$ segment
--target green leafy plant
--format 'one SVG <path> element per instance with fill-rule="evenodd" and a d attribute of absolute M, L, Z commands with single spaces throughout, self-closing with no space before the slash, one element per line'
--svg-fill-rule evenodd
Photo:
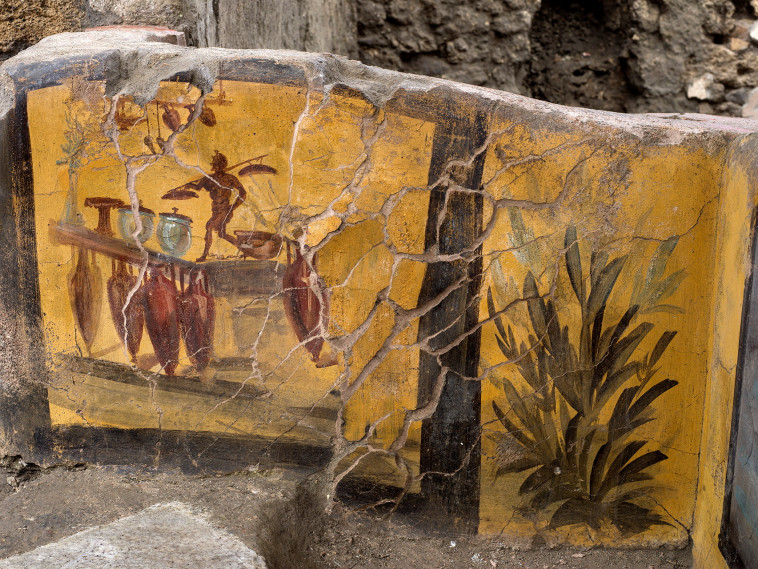
<path fill-rule="evenodd" d="M 535 513 L 559 502 L 550 519 L 551 529 L 582 522 L 597 530 L 607 520 L 625 534 L 639 533 L 654 525 L 671 525 L 639 500 L 652 490 L 650 467 L 668 458 L 660 450 L 643 451 L 649 442 L 632 436 L 639 427 L 654 420 L 652 404 L 678 383 L 671 379 L 655 380 L 659 362 L 677 332 L 663 331 L 650 352 L 641 353 L 640 346 L 655 326 L 638 318 L 659 308 L 672 312 L 676 307 L 660 304 L 674 293 L 685 276 L 683 270 L 664 277 L 667 263 L 678 238 L 668 239 L 657 248 L 647 269 L 633 287 L 632 302 L 618 321 L 608 322 L 606 315 L 609 300 L 628 258 L 624 256 L 610 260 L 607 252 L 592 252 L 586 278 L 575 227 L 568 227 L 565 236 L 565 269 L 581 313 L 581 323 L 563 324 L 553 299 L 541 297 L 534 274 L 527 273 L 522 290 L 529 316 L 527 339 L 518 342 L 510 325 L 506 326 L 495 305 L 491 288 L 488 292 L 488 309 L 497 329 L 495 336 L 500 350 L 523 381 L 516 382 L 504 377 L 502 387 L 511 411 L 507 413 L 493 400 L 493 410 L 506 431 L 498 436 L 496 476 L 531 470 L 518 489 L 524 500 L 524 509 Z"/>
<path fill-rule="evenodd" d="M 84 218 L 79 210 L 78 197 L 78 191 L 79 171 L 83 168 L 104 155 L 107 144 L 107 140 L 103 133 L 96 111 L 97 107 L 91 108 L 82 100 L 72 95 L 66 101 L 66 111 L 65 118 L 67 127 L 64 131 L 64 144 L 60 145 L 62 157 L 56 161 L 56 165 L 68 165 L 68 190 L 60 222 L 71 225 L 84 225 Z M 72 92 L 87 93 L 87 88 L 72 79 L 71 88 Z M 88 97 L 94 97 L 91 93 Z"/>

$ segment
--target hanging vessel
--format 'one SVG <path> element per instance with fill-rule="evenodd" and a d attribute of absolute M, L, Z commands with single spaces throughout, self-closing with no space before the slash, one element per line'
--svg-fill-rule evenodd
<path fill-rule="evenodd" d="M 120 260 L 107 284 L 108 297 L 112 319 L 121 342 L 125 345 L 132 362 L 136 364 L 136 358 L 141 342 L 145 320 L 144 309 L 144 286 L 139 287 L 129 299 L 129 295 L 134 288 L 138 281 L 138 277 L 127 272 L 126 262 Z"/>
<path fill-rule="evenodd" d="M 214 112 L 208 105 L 206 101 L 198 118 L 201 123 L 206 126 L 211 127 L 215 126 L 217 122 L 216 117 Z M 190 114 L 194 112 L 195 106 L 194 104 L 188 104 L 184 106 L 190 113 Z"/>
<path fill-rule="evenodd" d="M 319 363 L 329 319 L 329 299 L 322 280 L 315 272 L 315 256 L 313 271 L 296 247 L 293 262 L 288 241 L 287 247 L 288 264 L 283 275 L 283 296 L 285 312 L 290 324 L 298 339 L 310 354 L 313 361 Z"/>
<path fill-rule="evenodd" d="M 191 274 L 189 287 L 182 292 L 180 306 L 180 322 L 182 334 L 189 358 L 198 371 L 205 369 L 210 361 L 213 351 L 213 341 L 215 322 L 215 301 L 209 290 L 206 275 L 202 272 L 199 276 Z"/>
<path fill-rule="evenodd" d="M 173 280 L 166 277 L 160 269 L 152 268 L 150 272 L 150 277 L 144 285 L 145 325 L 157 358 L 166 375 L 173 375 L 178 363 L 180 343 L 180 335 L 178 309 L 178 292 Z"/>
<path fill-rule="evenodd" d="M 182 126 L 182 121 L 178 111 L 172 106 L 165 104 L 164 103 L 163 108 L 162 119 L 164 124 L 170 129 L 175 132 Z"/>
<path fill-rule="evenodd" d="M 192 244 L 191 227 L 192 220 L 190 217 L 177 213 L 178 208 L 172 208 L 173 213 L 161 213 L 157 228 L 156 235 L 162 250 L 167 253 L 177 257 L 182 257 L 188 250 Z"/>
<path fill-rule="evenodd" d="M 216 117 L 214 112 L 211 108 L 206 105 L 205 104 L 199 117 L 200 122 L 205 125 L 211 127 L 215 126 L 217 122 Z"/>
<path fill-rule="evenodd" d="M 84 249 L 77 249 L 75 267 L 68 275 L 68 287 L 72 310 L 76 326 L 83 340 L 89 354 L 90 352 L 98 329 L 102 305 L 102 277 L 95 261 L 94 253 Z"/>

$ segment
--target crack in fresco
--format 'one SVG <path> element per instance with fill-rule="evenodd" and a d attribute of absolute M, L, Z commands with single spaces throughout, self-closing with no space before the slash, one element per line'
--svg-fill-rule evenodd
<path fill-rule="evenodd" d="M 482 457 L 482 487 L 496 494 L 503 485 L 488 464 L 502 460 L 501 448 L 488 440 L 502 436 L 529 438 L 534 434 L 527 425 L 500 418 L 520 414 L 519 405 L 534 405 L 573 377 L 607 365 L 609 353 L 594 362 L 554 370 L 544 384 L 512 386 L 518 399 L 498 408 L 491 392 L 481 398 L 497 410 L 484 410 L 470 444 L 449 468 L 422 470 L 418 462 L 419 427 L 435 419 L 453 382 L 482 385 L 493 392 L 519 368 L 544 356 L 553 325 L 572 319 L 571 288 L 588 287 L 595 274 L 573 275 L 564 268 L 581 245 L 607 260 L 633 244 L 665 243 L 696 235 L 718 193 L 701 204 L 695 220 L 668 238 L 601 226 L 593 215 L 620 216 L 616 201 L 632 191 L 624 163 L 642 152 L 634 145 L 626 152 L 607 151 L 611 138 L 586 132 L 549 143 L 531 138 L 524 148 L 506 145 L 519 136 L 520 122 L 486 119 L 485 136 L 465 152 L 443 158 L 436 175 L 393 183 L 376 175 L 397 157 L 387 150 L 393 143 L 425 169 L 436 133 L 414 118 L 403 123 L 388 109 L 337 90 L 338 81 L 316 67 L 302 66 L 304 79 L 282 124 L 292 120 L 273 154 L 274 142 L 227 141 L 210 134 L 211 99 L 223 106 L 224 86 L 200 90 L 192 78 L 159 83 L 154 98 L 140 104 L 141 118 L 123 129 L 118 114 L 124 100 L 134 103 L 126 88 L 101 100 L 108 111 L 101 128 L 121 165 L 134 228 L 130 235 L 139 258 L 138 270 L 121 307 L 122 342 L 86 352 L 89 359 L 106 359 L 119 344 L 127 368 L 144 382 L 158 434 L 153 454 L 156 467 L 163 461 L 164 435 L 182 425 L 186 430 L 212 433 L 202 449 L 185 444 L 187 458 L 194 466 L 227 436 L 265 432 L 262 457 L 295 440 L 329 446 L 329 454 L 313 475 L 331 507 L 342 487 L 376 469 L 375 458 L 392 471 L 390 492 L 355 507 L 394 514 L 430 480 L 459 478 Z M 202 343 L 189 347 L 181 321 L 175 346 L 183 339 L 185 351 L 148 367 L 128 350 L 132 304 L 142 303 L 141 291 L 160 271 L 179 295 L 196 284 L 193 269 L 205 275 L 197 290 L 209 294 L 208 273 L 221 263 L 231 274 L 263 259 L 248 260 L 239 237 L 225 236 L 226 224 L 244 219 L 254 230 L 263 219 L 281 240 L 269 269 L 279 280 L 273 290 L 215 296 L 214 315 L 221 352 L 237 341 L 238 355 L 209 363 L 207 370 L 196 362 L 214 349 Z M 215 229 L 208 223 L 205 237 L 217 235 L 209 261 L 205 253 L 193 264 L 158 267 L 140 237 L 145 229 L 140 205 L 151 182 L 177 182 L 172 166 L 185 178 L 194 173 L 230 194 L 228 205 L 241 201 L 249 210 L 228 209 Z M 251 175 L 247 191 L 266 195 L 271 204 L 249 203 L 235 184 L 218 182 L 220 168 L 210 172 L 200 166 L 212 147 L 225 144 L 270 157 L 272 166 L 249 159 L 255 173 L 287 172 L 283 181 L 260 183 Z M 427 356 L 436 366 L 425 397 L 387 392 L 393 404 L 364 402 L 380 384 L 405 371 L 408 384 L 419 370 L 384 369 Z M 460 247 L 443 248 L 460 204 L 477 204 L 481 221 Z M 411 303 L 421 284 L 408 285 L 433 264 L 447 264 L 458 272 L 423 302 Z M 501 505 L 511 516 L 500 529 L 527 520 L 538 536 L 552 528 L 534 512 Z M 582 188 L 603 183 L 614 185 L 608 203 L 587 204 Z M 538 331 L 524 318 L 536 304 L 559 306 Z M 452 361 L 458 353 L 482 342 L 477 368 L 466 371 Z M 421 333 L 420 321 L 455 302 L 455 312 L 437 325 Z M 532 441 L 539 447 L 556 447 L 566 439 L 554 426 Z M 178 421 L 167 388 L 182 390 L 188 417 Z M 646 433 L 644 441 L 688 456 L 698 455 L 670 440 L 662 442 Z M 166 140 L 151 138 L 150 123 L 153 113 L 157 124 L 173 125 Z M 321 382 L 295 405 L 287 398 L 307 381 Z M 525 271 L 512 268 L 518 261 L 534 281 L 531 293 L 514 283 Z M 324 198 L 301 189 L 309 177 L 324 187 Z M 582 235 L 558 244 L 571 224 L 582 226 Z M 432 240 L 421 246 L 414 225 L 426 225 Z M 488 118 L 508 113 L 492 102 L 481 113 Z M 436 192 L 441 199 L 438 209 L 426 211 L 425 199 Z M 688 528 L 654 497 L 657 506 L 688 533 Z M 73 326 L 74 345 L 84 361 L 79 328 Z M 238 86 L 226 85 L 238 105 L 245 92 Z M 146 121 L 148 133 L 139 153 L 129 150 L 143 134 Z M 388 104 L 403 96 L 395 85 L 383 101 Z M 67 388 L 62 393 L 72 405 L 82 395 Z M 518 330 L 512 342 L 503 331 L 505 321 Z M 496 338 L 515 348 L 498 356 Z M 620 302 L 610 305 L 608 319 L 618 320 Z M 97 426 L 83 410 L 77 413 L 87 426 Z M 173 124 L 182 108 L 189 110 L 187 120 Z M 218 116 L 227 122 L 230 110 L 219 105 Z M 659 515 L 647 513 L 652 524 L 665 523 Z M 471 184 L 472 172 L 478 167 L 481 183 Z M 345 125 L 340 140 L 331 122 Z M 236 257 L 223 248 L 235 239 Z M 171 190 L 194 192 L 189 182 Z M 395 175 L 411 178 L 409 165 Z M 407 230 L 395 226 L 410 215 Z M 168 99 L 161 117 L 157 100 Z M 599 423 L 596 437 L 610 435 Z M 618 388 L 630 389 L 632 374 Z M 586 528 L 591 543 L 601 538 Z M 404 151 L 401 144 L 410 141 L 417 146 Z M 234 333 L 244 333 L 244 350 Z M 553 170 L 539 179 L 540 168 Z M 350 306 L 351 294 L 362 305 Z M 332 138 L 319 147 L 318 137 Z M 536 194 L 522 189 L 533 183 Z M 72 254 L 67 265 L 82 259 Z"/>

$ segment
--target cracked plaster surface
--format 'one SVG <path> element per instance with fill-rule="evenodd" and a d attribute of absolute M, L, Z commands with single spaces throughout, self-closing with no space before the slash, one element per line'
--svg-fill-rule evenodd
<path fill-rule="evenodd" d="M 715 246 L 716 208 L 724 165 L 724 147 L 756 126 L 750 122 L 714 122 L 700 118 L 635 117 L 557 107 L 509 94 L 379 70 L 335 57 L 269 51 L 191 50 L 160 43 L 144 45 L 138 32 L 107 31 L 51 37 L 3 66 L 0 117 L 13 110 L 11 94 L 38 80 L 30 70 L 46 61 L 72 62 L 71 75 L 101 74 L 81 91 L 97 111 L 102 147 L 123 170 L 119 178 L 133 212 L 135 245 L 143 258 L 121 314 L 126 322 L 128 308 L 149 268 L 147 248 L 135 237 L 142 231 L 139 185 L 162 163 L 171 162 L 197 177 L 209 177 L 209 168 L 188 161 L 186 148 L 200 147 L 198 124 L 208 99 L 219 95 L 219 79 L 231 70 L 272 63 L 297 73 L 291 134 L 286 135 L 283 201 L 274 207 L 275 227 L 304 258 L 310 277 L 306 285 L 322 305 L 311 335 L 286 347 L 272 368 L 259 365 L 285 289 L 260 299 L 265 313 L 248 351 L 249 368 L 236 389 L 207 401 L 185 400 L 193 413 L 169 420 L 172 397 L 159 392 L 160 369 L 133 369 L 144 381 L 153 423 L 160 434 L 167 429 L 203 430 L 217 411 L 224 408 L 232 419 L 216 433 L 219 439 L 247 421 L 243 433 L 266 431 L 270 447 L 297 431 L 311 432 L 330 448 L 330 457 L 314 476 L 328 508 L 343 483 L 356 474 L 395 488 L 392 494 L 369 505 L 391 515 L 432 474 L 454 477 L 480 458 L 467 453 L 464 462 L 444 473 L 420 472 L 416 456 L 421 422 L 433 420 L 451 372 L 482 386 L 481 430 L 482 458 L 480 529 L 526 537 L 537 534 L 552 542 L 610 542 L 620 537 L 612 527 L 553 532 L 540 515 L 523 513 L 516 491 L 525 474 L 494 475 L 503 428 L 489 405 L 495 400 L 527 430 L 522 417 L 503 395 L 503 378 L 517 383 L 523 401 L 542 394 L 514 376 L 514 366 L 536 354 L 547 335 L 529 335 L 529 311 L 535 301 L 556 303 L 563 322 L 581 317 L 572 303 L 566 260 L 576 244 L 585 252 L 628 260 L 619 297 L 612 296 L 607 315 L 619 320 L 636 276 L 664 242 L 678 241 L 671 265 L 688 275 L 676 297 L 677 309 L 660 310 L 655 322 L 662 328 L 676 326 L 679 335 L 662 366 L 680 384 L 658 404 L 683 416 L 679 421 L 668 412 L 645 431 L 647 442 L 669 452 L 669 460 L 656 467 L 658 486 L 648 497 L 671 523 L 625 539 L 630 543 L 682 542 L 691 530 L 699 454 L 700 425 L 686 421 L 701 414 L 706 378 L 702 374 L 709 356 L 698 343 L 707 341 L 713 293 L 711 279 L 698 270 Z M 156 149 L 134 143 L 139 122 L 125 132 L 115 121 L 119 102 L 126 99 L 148 117 L 150 105 L 175 76 L 192 106 L 187 118 Z M 444 158 L 438 177 L 427 179 L 435 125 L 460 118 L 447 115 L 441 102 L 452 100 L 462 108 L 482 108 L 487 121 L 485 141 L 460 157 Z M 305 402 L 297 413 L 268 404 L 282 393 L 297 393 L 316 371 L 303 353 L 312 337 L 322 338 L 334 365 L 323 390 Z M 480 204 L 482 222 L 463 247 L 445 253 L 440 247 L 457 212 L 447 206 L 455 200 Z M 326 154 L 350 160 L 321 169 L 332 181 L 308 195 L 297 186 L 304 148 L 318 150 L 320 132 Z M 410 172 L 387 172 L 388 150 L 392 146 L 415 155 L 421 180 L 386 193 L 372 188 L 377 171 L 381 182 Z M 415 398 L 415 369 L 385 370 L 399 352 L 410 362 L 423 353 L 437 361 L 438 370 L 428 400 Z M 458 302 L 458 310 L 427 337 L 418 337 L 419 321 L 467 290 L 475 263 L 482 264 L 483 286 Z M 90 427 L 107 423 L 97 406 L 66 382 L 52 378 L 49 389 L 70 400 L 80 420 Z M 422 304 L 412 302 L 425 267 L 436 262 L 456 267 L 457 273 Z M 476 336 L 483 342 L 476 374 L 464 375 L 448 361 L 451 353 Z M 503 357 L 495 339 L 496 327 L 504 318 L 515 328 L 521 345 L 515 358 Z M 310 419 L 325 402 L 335 403 L 331 429 Z M 413 111 L 408 99 L 428 104 L 423 119 L 402 123 L 395 118 Z M 442 193 L 442 207 L 426 222 L 428 195 Z M 537 280 L 536 294 L 528 295 L 522 285 L 527 269 Z M 477 164 L 482 163 L 481 183 L 468 188 L 465 181 Z M 426 146 L 406 147 L 414 132 L 427 132 Z M 431 245 L 419 246 L 419 231 L 431 224 Z M 557 432 L 537 444 L 564 444 L 565 436 Z M 567 226 L 579 227 L 576 241 L 563 241 Z M 240 397 L 250 385 L 266 387 L 247 400 Z M 340 254 L 352 259 L 345 267 L 324 258 Z M 494 291 L 496 310 L 487 312 L 487 288 Z M 154 449 L 154 464 L 161 464 L 161 437 Z M 285 425 L 278 433 L 266 428 L 283 417 Z M 411 247 L 397 236 L 417 235 Z M 479 315 L 472 325 L 466 318 L 473 310 Z M 360 306 L 350 305 L 350 294 L 360 299 Z M 554 372 L 547 388 L 562 379 Z M 43 280 L 40 295 L 51 295 Z M 585 265 L 583 279 L 594 279 Z"/>

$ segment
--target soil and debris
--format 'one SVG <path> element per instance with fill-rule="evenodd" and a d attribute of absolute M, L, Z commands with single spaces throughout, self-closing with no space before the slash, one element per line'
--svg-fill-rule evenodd
<path fill-rule="evenodd" d="M 353 511 L 339 504 L 328 515 L 301 489 L 302 473 L 278 469 L 243 472 L 221 476 L 201 476 L 118 467 L 95 467 L 78 464 L 60 466 L 42 470 L 26 463 L 18 456 L 3 461 L 7 479 L 0 487 L 3 515 L 0 519 L 0 559 L 28 551 L 91 527 L 106 524 L 159 503 L 181 501 L 204 512 L 212 523 L 234 534 L 265 557 L 270 569 L 366 569 L 418 567 L 433 567 L 437 569 L 488 569 L 492 568 L 564 569 L 683 569 L 691 567 L 690 549 L 611 550 L 607 549 L 515 549 L 498 537 L 463 538 L 425 535 L 398 516 L 388 520 Z"/>

